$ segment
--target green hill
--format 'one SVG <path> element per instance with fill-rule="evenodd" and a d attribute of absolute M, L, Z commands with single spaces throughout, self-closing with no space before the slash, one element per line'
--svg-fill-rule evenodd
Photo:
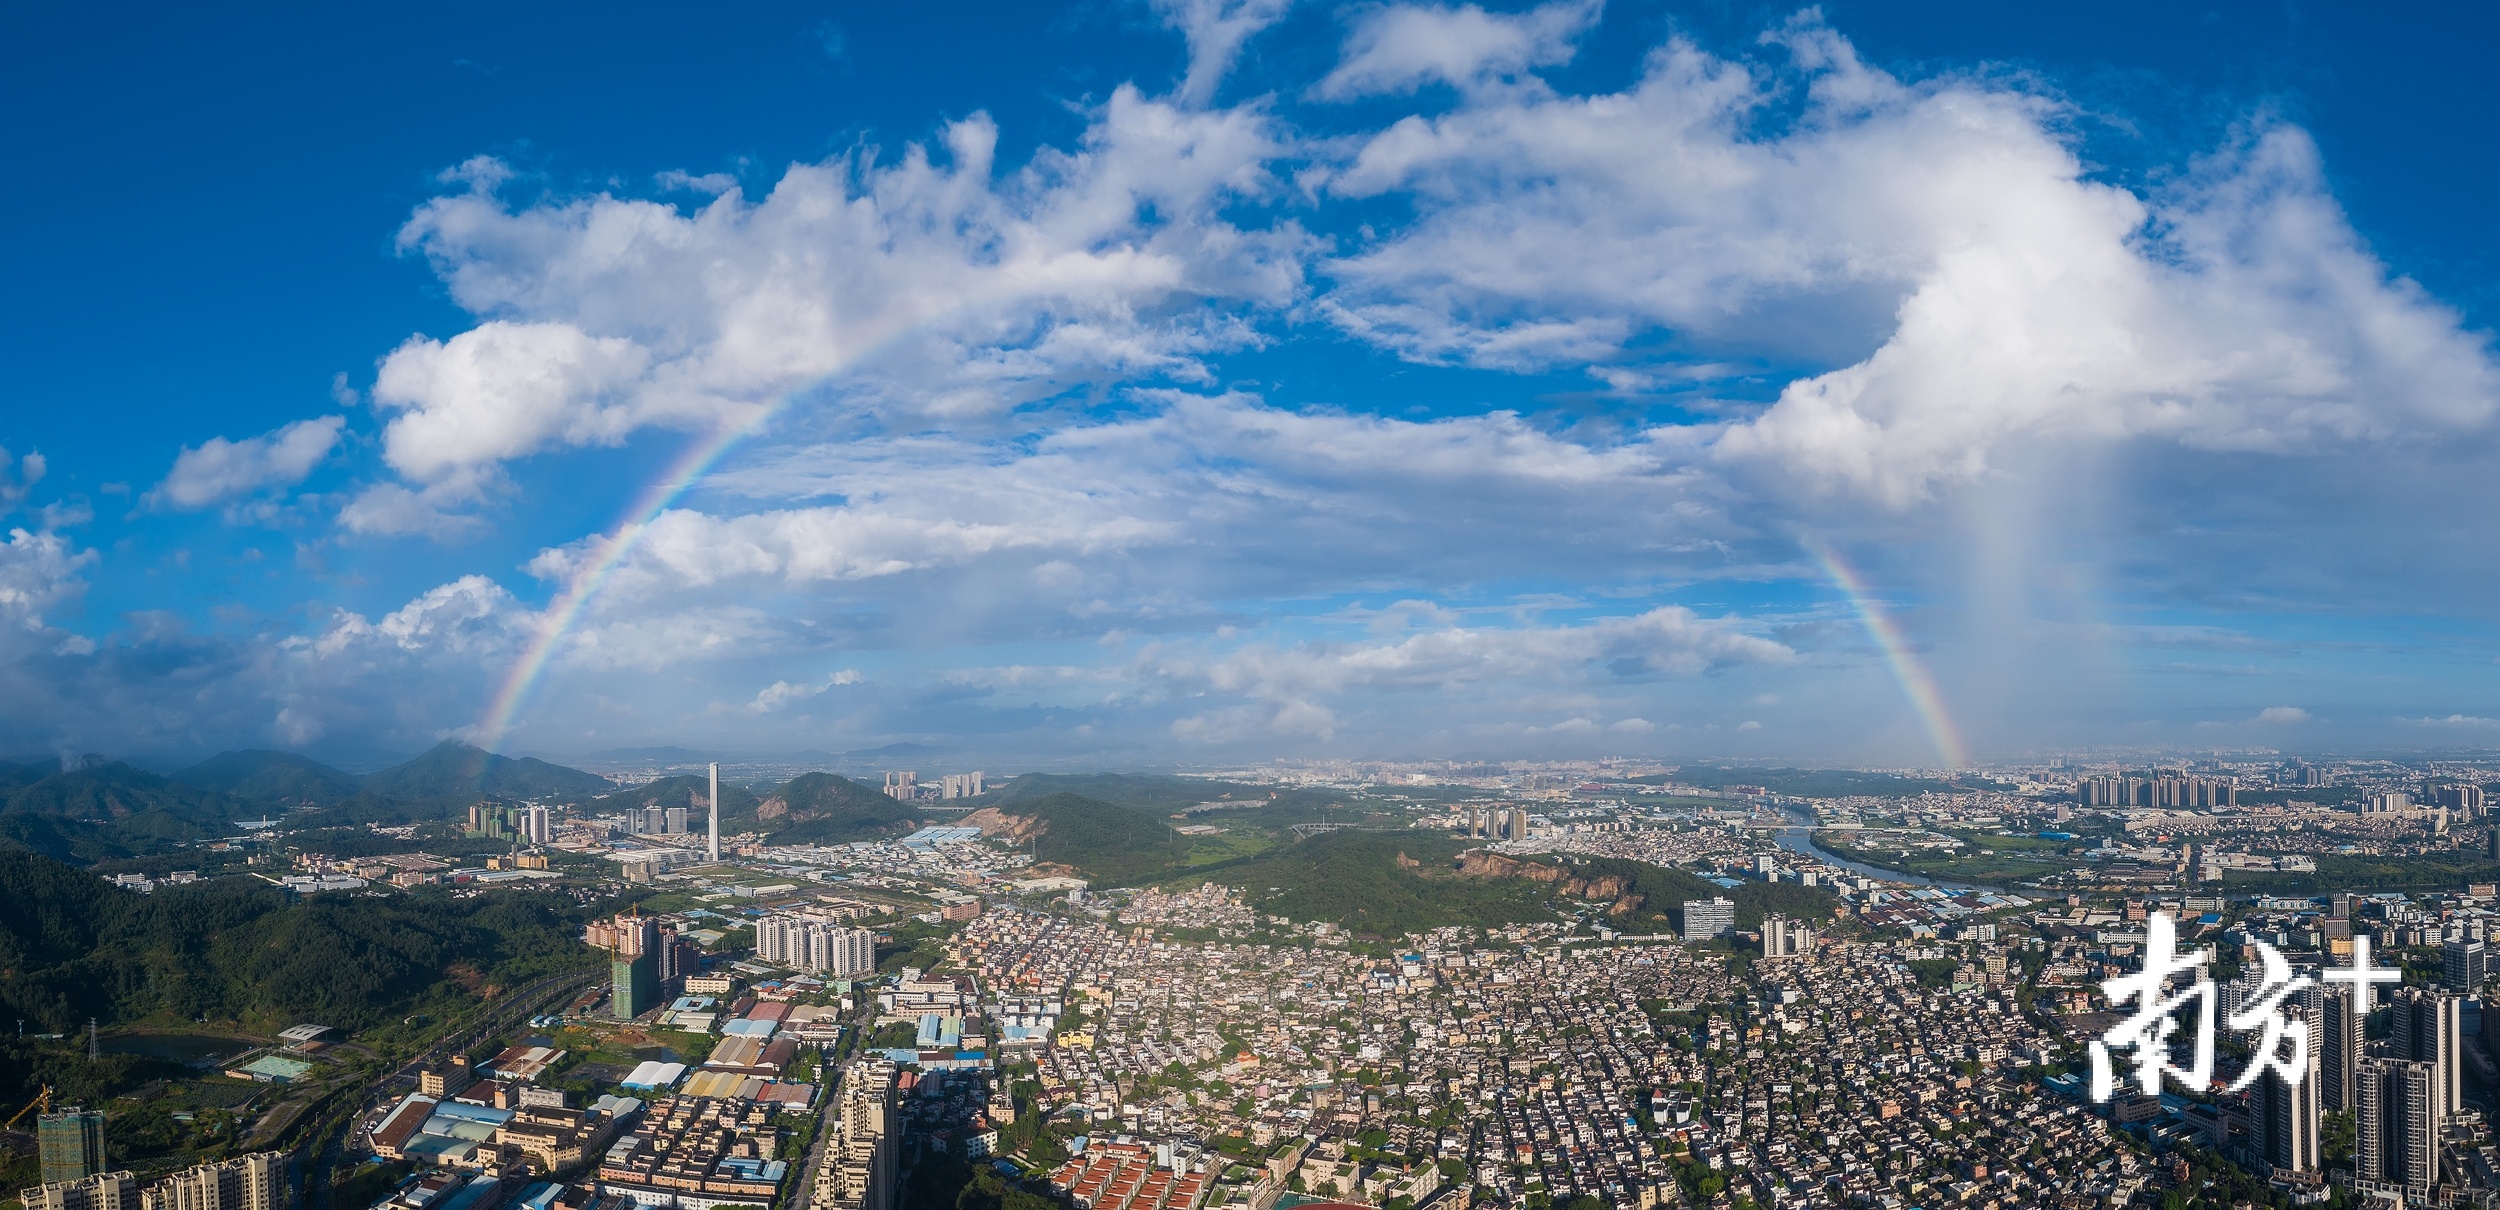
<path fill-rule="evenodd" d="M 1068 867 L 1098 886 L 1123 886 L 1149 881 L 1174 871 L 1184 859 L 1188 849 L 1185 839 L 1157 815 L 1073 793 L 1057 793 L 1042 798 L 1001 804 L 993 808 L 1011 839 L 1030 841 L 1036 862 Z"/>
<path fill-rule="evenodd" d="M 136 837 L 190 838 L 221 833 L 234 819 L 250 816 L 254 805 L 224 794 L 177 782 L 117 761 L 91 758 L 84 764 L 10 787 L 0 799 L 0 814 L 23 813 L 102 824 Z"/>
<path fill-rule="evenodd" d="M 1369 832 L 1348 830 L 1319 834 L 1213 874 L 1214 880 L 1243 889 L 1245 899 L 1260 911 L 1299 920 L 1332 922 L 1359 934 L 1392 937 L 1453 925 L 1487 928 L 1553 918 L 1550 887 L 1527 879 L 1465 877 L 1453 867 L 1462 845 L 1452 838 L 1422 832 Z"/>
<path fill-rule="evenodd" d="M 833 774 L 814 772 L 795 777 L 750 808 L 756 826 L 768 830 L 771 844 L 823 844 L 865 840 L 907 829 L 918 817 L 912 807 L 867 786 Z M 722 794 L 726 805 L 732 798 L 725 786 Z"/>
<path fill-rule="evenodd" d="M 359 792 L 363 779 L 299 755 L 269 750 L 249 749 L 222 753 L 171 775 L 173 780 L 204 789 L 271 802 L 325 805 L 341 801 Z"/>
<path fill-rule="evenodd" d="M 311 1019 L 352 1029 L 389 1020 L 419 998 L 447 995 L 460 976 L 479 976 L 490 982 L 589 963 L 593 955 L 577 942 L 579 924 L 597 909 L 561 895 L 517 890 L 464 900 L 433 890 L 382 899 L 333 897 L 299 901 L 255 879 L 217 879 L 142 895 L 116 890 L 93 876 L 36 854 L 0 849 L 0 1010 L 0 1015 L 25 1020 L 30 1032 L 69 1032 L 92 1016 L 107 1024 L 150 1017 L 185 1021 L 229 1018 L 267 1029 Z M 0 1084 L 17 1084 L 23 1073 L 0 1071 Z"/>
<path fill-rule="evenodd" d="M 468 798 L 484 795 L 511 798 L 580 797 L 612 792 L 614 784 L 599 776 L 533 758 L 507 758 L 456 740 L 447 740 L 410 761 L 367 775 L 360 784 L 363 791 L 388 797 L 412 799 Z"/>
<path fill-rule="evenodd" d="M 1687 871 L 1620 859 L 1515 858 L 1467 848 L 1461 840 L 1429 833 L 1344 831 L 1324 833 L 1216 872 L 1213 879 L 1240 888 L 1257 909 L 1297 920 L 1332 922 L 1357 933 L 1393 937 L 1447 926 L 1486 927 L 1554 918 L 1556 909 L 1598 910 L 1623 932 L 1681 931 L 1684 901 L 1724 896 L 1735 903 L 1738 929 L 1757 929 L 1766 911 L 1820 921 L 1829 920 L 1838 899 L 1820 887 L 1748 882 L 1730 890 Z"/>

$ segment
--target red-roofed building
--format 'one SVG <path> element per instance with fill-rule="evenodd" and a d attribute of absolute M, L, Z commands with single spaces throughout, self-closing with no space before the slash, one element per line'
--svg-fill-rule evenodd
<path fill-rule="evenodd" d="M 1153 1151 L 1134 1143 L 1109 1143 L 1093 1145 L 1052 1174 L 1051 1184 L 1083 1210 L 1194 1210 L 1206 1197 L 1211 1181 L 1207 1173 L 1181 1172 L 1155 1164 Z"/>

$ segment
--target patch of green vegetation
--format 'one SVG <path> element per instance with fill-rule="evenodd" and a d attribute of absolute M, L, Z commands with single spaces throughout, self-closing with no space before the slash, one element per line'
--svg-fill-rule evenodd
<path fill-rule="evenodd" d="M 1967 846 L 1959 852 L 1934 849 L 1903 849 L 1870 842 L 1863 835 L 1846 830 L 1825 829 L 1815 832 L 1815 844 L 1845 858 L 1884 869 L 1907 872 L 1938 880 L 1990 884 L 2033 881 L 2078 867 L 2083 846 L 2077 842 L 2061 842 L 2032 837 L 2006 837 L 1975 833 L 1957 833 Z M 1979 852 L 1981 848 L 1995 849 L 1990 855 Z"/>
<path fill-rule="evenodd" d="M 1127 886 L 1153 881 L 1179 867 L 1190 850 L 1189 838 L 1183 837 L 1161 818 L 1142 811 L 1070 793 L 1061 793 L 1033 800 L 1001 804 L 1001 812 L 1037 822 L 1039 831 L 1030 848 L 1037 862 L 1061 865 L 1075 870 L 1099 887 Z"/>
<path fill-rule="evenodd" d="M 1189 838 L 1184 864 L 1193 870 L 1208 866 L 1250 858 L 1275 848 L 1279 842 L 1273 835 L 1241 830 L 1212 835 L 1193 836 Z"/>
<path fill-rule="evenodd" d="M 2373 891 L 2448 888 L 2460 888 L 2471 882 L 2500 881 L 2500 865 L 2467 857 L 2464 853 L 2397 857 L 2328 854 L 2315 856 L 2318 869 L 2313 873 L 2224 871 L 2223 885 L 2235 891 L 2312 894 L 2334 890 Z"/>
<path fill-rule="evenodd" d="M 104 1022 L 221 1020 L 264 1033 L 309 1019 L 352 1030 L 394 1021 L 447 984 L 469 1003 L 486 988 L 591 965 L 596 956 L 577 943 L 580 922 L 607 905 L 584 905 L 565 895 L 515 889 L 464 899 L 436 889 L 381 898 L 324 897 L 300 902 L 256 879 L 219 879 L 138 895 L 114 889 L 89 874 L 29 852 L 0 850 L 0 971 L 0 1015 L 26 1021 L 29 1031 L 70 1033 L 92 1017 Z M 30 1073 L 13 1063 L 0 1070 L 0 1097 Z"/>
<path fill-rule="evenodd" d="M 1316 835 L 1217 873 L 1216 880 L 1242 889 L 1246 900 L 1259 910 L 1297 920 L 1334 923 L 1353 932 L 1389 937 L 1450 925 L 1489 927 L 1552 919 L 1550 887 L 1523 879 L 1464 877 L 1451 868 L 1462 846 L 1456 839 L 1424 833 L 1384 833 L 1347 830 Z"/>

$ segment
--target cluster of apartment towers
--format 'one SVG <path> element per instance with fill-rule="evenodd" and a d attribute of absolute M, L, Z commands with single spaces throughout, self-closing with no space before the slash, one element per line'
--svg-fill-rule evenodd
<path fill-rule="evenodd" d="M 1512 840 L 1522 840 L 1528 837 L 1529 815 L 1524 807 L 1515 807 L 1507 809 L 1478 807 L 1471 808 L 1467 836 L 1478 838 Z"/>
<path fill-rule="evenodd" d="M 187 1169 L 144 1185 L 131 1171 L 105 1171 L 105 1114 L 72 1107 L 38 1116 L 37 1129 L 41 1185 L 19 1192 L 26 1210 L 282 1210 L 292 1202 L 284 1154 L 277 1152 L 260 1152 Z"/>
<path fill-rule="evenodd" d="M 2270 1069 L 2255 1083 L 2244 1122 L 2226 1108 L 2221 1124 L 2226 1132 L 2247 1131 L 2255 1151 L 2275 1174 L 2316 1173 L 2320 1167 L 2320 1113 L 2349 1110 L 2355 1118 L 2355 1191 L 2428 1201 L 2439 1184 L 2440 1141 L 2452 1116 L 2462 1111 L 2462 995 L 2447 989 L 2400 987 L 2381 1000 L 2392 1016 L 2392 1034 L 2375 1053 L 2365 1040 L 2370 1012 L 2369 992 L 2311 984 L 2286 1001 L 2297 1010 L 2293 1025 L 2308 1032 L 2308 1074 L 2295 1087 Z M 2480 986 L 2484 948 L 2450 946 L 2449 966 L 2463 959 L 2477 969 L 2447 972 L 2451 986 Z M 2243 978 L 2221 988 L 2220 1014 L 2238 1012 L 2259 994 L 2254 978 Z"/>

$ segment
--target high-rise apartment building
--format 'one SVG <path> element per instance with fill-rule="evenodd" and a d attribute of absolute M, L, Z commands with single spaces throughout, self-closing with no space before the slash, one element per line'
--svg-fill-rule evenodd
<path fill-rule="evenodd" d="M 2294 1083 L 2271 1068 L 2263 1072 L 2254 1085 L 2251 1109 L 2257 1128 L 2259 1153 L 2271 1174 L 2313 1172 L 2320 1168 L 2321 1058 L 2318 1027 L 2298 1015 L 2289 1020 L 2292 1028 L 2304 1031 L 2308 1037 L 2301 1048 L 2307 1057 L 2307 1068 Z"/>
<path fill-rule="evenodd" d="M 2447 990 L 2463 995 L 2478 995 L 2487 976 L 2487 949 L 2484 941 L 2473 938 L 2457 938 L 2443 944 L 2443 982 Z"/>
<path fill-rule="evenodd" d="M 1722 897 L 1708 900 L 1688 900 L 1683 905 L 1683 936 L 1688 941 L 1704 941 L 1730 935 L 1734 932 L 1735 904 Z"/>
<path fill-rule="evenodd" d="M 768 916 L 756 925 L 758 958 L 842 979 L 860 978 L 876 970 L 875 935 L 871 930 L 848 927 L 826 918 L 802 914 Z"/>
<path fill-rule="evenodd" d="M 629 957 L 619 954 L 612 962 L 612 983 L 611 1012 L 616 1020 L 633 1021 L 658 1003 L 660 983 L 657 970 L 659 955 L 654 953 Z"/>
<path fill-rule="evenodd" d="M 1768 958 L 1780 958 L 1795 957 L 1810 951 L 1813 945 L 1813 935 L 1805 922 L 1774 914 L 1765 916 L 1761 929 L 1763 957 Z"/>
<path fill-rule="evenodd" d="M 2447 1117 L 2462 1111 L 2462 999 L 2446 991 L 2409 987 L 2398 989 L 2391 998 L 2393 1031 L 2390 1046 L 2394 1058 L 2426 1063 L 2433 1070 L 2433 1134 L 2444 1125 Z"/>
<path fill-rule="evenodd" d="M 976 772 L 944 775 L 941 781 L 942 798 L 949 799 L 975 797 L 984 793 L 984 772 Z"/>
<path fill-rule="evenodd" d="M 887 771 L 884 776 L 883 793 L 888 797 L 903 801 L 908 801 L 917 795 L 916 771 Z"/>
<path fill-rule="evenodd" d="M 38 1187 L 21 1191 L 20 1198 L 26 1210 L 141 1210 L 141 1193 L 135 1175 L 127 1170 L 89 1176 L 82 1179 L 46 1183 Z"/>
<path fill-rule="evenodd" d="M 45 1183 L 76 1181 L 103 1172 L 105 1164 L 105 1117 L 103 1113 L 70 1106 L 56 1112 L 38 1115 L 39 1174 Z"/>
<path fill-rule="evenodd" d="M 810 1210 L 893 1210 L 896 1200 L 899 1123 L 894 1102 L 898 1067 L 889 1060 L 878 1058 L 855 1061 L 843 1071 L 838 1096 L 838 1119 L 823 1154 L 823 1166 L 817 1175 Z"/>
<path fill-rule="evenodd" d="M 1510 815 L 1510 825 L 1507 838 L 1513 840 L 1526 840 L 1529 830 L 1529 815 L 1524 807 L 1513 809 Z"/>
<path fill-rule="evenodd" d="M 552 842 L 552 815 L 549 807 L 533 805 L 524 810 L 522 822 L 523 837 L 531 843 L 544 845 Z"/>
<path fill-rule="evenodd" d="M 2366 1017 L 2353 1011 L 2354 996 L 2350 989 L 2334 989 L 2321 996 L 2319 1063 L 2320 1098 L 2323 1109 L 2330 1111 L 2350 1111 L 2356 1107 L 2356 1082 L 2364 1053 Z"/>
<path fill-rule="evenodd" d="M 2232 779 L 2191 777 L 2174 771 L 2161 772 L 2150 778 L 2107 776 L 2086 779 L 2076 784 L 2077 803 L 2088 806 L 2200 807 L 2236 806 L 2236 784 Z"/>
<path fill-rule="evenodd" d="M 2435 1111 L 2436 1076 L 2430 1063 L 2397 1059 L 2374 1059 L 2363 1063 L 2357 1089 L 2355 1187 L 2361 1194 L 2392 1193 L 2411 1203 L 2428 1203 L 2436 1186 L 2439 1115 Z"/>
<path fill-rule="evenodd" d="M 665 809 L 665 833 L 671 835 L 684 835 L 689 831 L 690 810 L 685 807 L 671 807 Z"/>
<path fill-rule="evenodd" d="M 2433 804 L 2470 817 L 2479 817 L 2486 813 L 2485 794 L 2481 786 L 2464 784 L 2443 784 L 2429 787 L 2426 797 Z"/>
<path fill-rule="evenodd" d="M 283 1153 L 262 1152 L 188 1169 L 147 1188 L 141 1195 L 141 1210 L 284 1210 L 290 1203 Z"/>

